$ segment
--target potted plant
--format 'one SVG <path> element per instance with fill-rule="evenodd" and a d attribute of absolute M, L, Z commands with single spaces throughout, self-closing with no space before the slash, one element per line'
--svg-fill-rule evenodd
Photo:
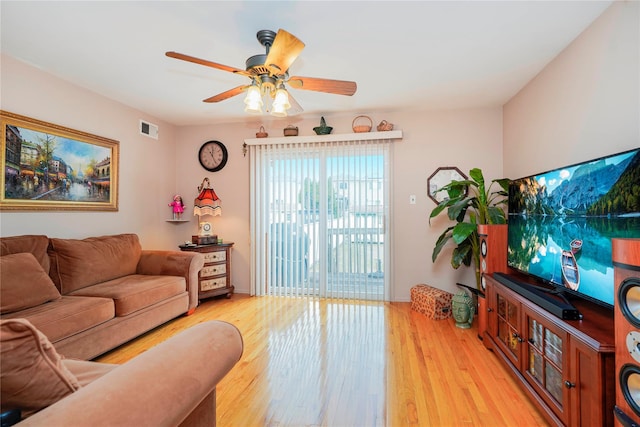
<path fill-rule="evenodd" d="M 449 219 L 457 223 L 444 230 L 438 238 L 432 254 L 432 259 L 434 263 L 444 247 L 451 239 L 457 245 L 454 249 L 451 256 L 451 264 L 454 269 L 458 269 L 462 265 L 471 266 L 472 262 L 475 269 L 476 289 L 481 292 L 480 247 L 478 232 L 478 225 L 491 224 L 506 224 L 506 217 L 503 207 L 507 202 L 509 179 L 505 178 L 493 180 L 487 188 L 482 170 L 477 167 L 469 171 L 469 179 L 452 181 L 437 191 L 447 191 L 448 197 L 432 210 L 429 221 L 446 210 Z M 485 315 L 482 309 L 478 309 L 479 316 Z M 499 188 L 494 188 L 495 184 Z"/>

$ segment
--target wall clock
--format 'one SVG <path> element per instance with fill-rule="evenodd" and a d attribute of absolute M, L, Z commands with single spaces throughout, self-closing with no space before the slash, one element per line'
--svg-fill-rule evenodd
<path fill-rule="evenodd" d="M 202 145 L 199 151 L 198 156 L 199 161 L 203 168 L 211 172 L 215 172 L 221 170 L 226 165 L 228 158 L 228 152 L 224 144 L 218 141 L 208 141 Z"/>
<path fill-rule="evenodd" d="M 448 198 L 448 195 L 446 191 L 438 192 L 437 191 L 452 181 L 457 181 L 466 180 L 469 178 L 456 167 L 439 167 L 428 179 L 427 186 L 428 184 L 428 195 L 435 203 L 439 204 Z M 465 196 L 469 190 L 465 187 Z"/>

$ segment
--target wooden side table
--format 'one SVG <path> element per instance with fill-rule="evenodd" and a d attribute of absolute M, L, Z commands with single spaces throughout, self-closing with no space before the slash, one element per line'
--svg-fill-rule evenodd
<path fill-rule="evenodd" d="M 231 297 L 235 288 L 231 283 L 230 253 L 234 242 L 228 242 L 226 243 L 199 245 L 179 245 L 180 251 L 186 251 L 199 252 L 204 254 L 205 260 L 204 266 L 200 271 L 198 277 L 199 295 L 199 299 L 203 299 L 226 294 L 227 299 Z"/>

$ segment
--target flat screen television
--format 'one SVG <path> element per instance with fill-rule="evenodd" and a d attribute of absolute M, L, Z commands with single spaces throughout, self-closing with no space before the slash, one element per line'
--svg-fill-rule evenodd
<path fill-rule="evenodd" d="M 640 238 L 640 148 L 600 158 L 513 180 L 509 188 L 508 215 L 508 266 L 547 284 L 569 296 L 578 296 L 608 308 L 614 308 L 614 275 L 612 261 L 611 239 L 619 237 L 630 238 Z"/>

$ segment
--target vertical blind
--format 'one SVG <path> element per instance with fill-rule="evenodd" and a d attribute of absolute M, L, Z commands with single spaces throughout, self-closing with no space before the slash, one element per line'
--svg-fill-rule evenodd
<path fill-rule="evenodd" d="M 315 296 L 360 299 L 389 300 L 389 241 L 388 237 L 390 172 L 390 140 L 359 140 L 320 142 L 283 142 L 250 145 L 251 178 L 252 292 L 257 295 Z"/>

